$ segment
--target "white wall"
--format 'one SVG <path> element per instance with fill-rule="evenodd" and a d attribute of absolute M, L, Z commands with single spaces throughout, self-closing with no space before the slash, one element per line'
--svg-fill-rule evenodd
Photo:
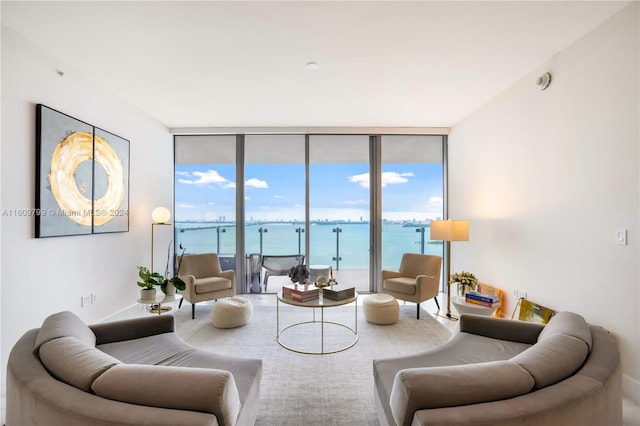
<path fill-rule="evenodd" d="M 515 308 L 514 289 L 524 289 L 530 299 L 555 310 L 568 310 L 582 314 L 589 322 L 601 325 L 612 332 L 618 341 L 622 356 L 623 373 L 634 380 L 640 379 L 639 168 L 639 11 L 636 2 L 562 52 L 511 88 L 453 127 L 449 140 L 450 213 L 452 218 L 470 219 L 470 242 L 452 244 L 452 271 L 471 270 L 482 280 L 504 289 L 510 298 L 506 311 L 509 317 Z M 545 71 L 552 72 L 553 79 L 549 89 L 540 92 L 535 79 Z M 616 245 L 615 232 L 628 229 L 627 246 Z"/>
<path fill-rule="evenodd" d="M 35 104 L 41 103 L 130 140 L 130 232 L 121 233 L 34 239 L 34 218 L 2 216 L 1 221 L 1 329 L 3 392 L 6 361 L 11 347 L 26 330 L 38 326 L 46 316 L 61 310 L 73 311 L 88 322 L 94 322 L 135 303 L 138 294 L 136 265 L 148 265 L 150 261 L 151 210 L 158 205 L 173 206 L 173 159 L 172 138 L 167 128 L 65 67 L 10 29 L 3 28 L 2 47 L 1 207 L 4 212 L 13 209 L 30 209 L 34 207 L 35 167 Z M 87 308 L 80 308 L 80 296 L 93 292 L 97 295 L 96 303 Z M 78 52 L 99 65 L 99 52 Z M 62 79 L 56 72 L 57 67 L 66 71 Z M 157 251 L 166 252 L 166 246 L 158 244 Z"/>

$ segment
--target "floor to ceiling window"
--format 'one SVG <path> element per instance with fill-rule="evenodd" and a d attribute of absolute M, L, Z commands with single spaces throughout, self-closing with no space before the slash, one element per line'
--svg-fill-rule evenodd
<path fill-rule="evenodd" d="M 182 136 L 175 146 L 175 189 L 174 224 L 176 253 L 219 253 L 223 269 L 235 268 L 236 234 L 236 136 Z"/>
<path fill-rule="evenodd" d="M 309 217 L 310 221 L 309 234 L 309 265 L 320 265 L 331 267 L 335 278 L 340 283 L 355 287 L 360 291 L 370 291 L 369 269 L 370 263 L 370 168 L 369 137 L 365 135 L 311 135 L 309 139 Z"/>
<path fill-rule="evenodd" d="M 269 267 L 269 262 L 289 262 L 301 259 L 317 274 L 327 273 L 329 267 L 340 284 L 356 287 L 358 291 L 376 291 L 380 269 L 396 269 L 404 252 L 442 254 L 442 244 L 429 240 L 429 219 L 443 218 L 443 136 L 415 135 L 263 134 L 258 135 L 181 135 L 175 137 L 175 217 L 176 253 L 183 247 L 187 253 L 219 252 L 223 268 L 236 270 L 237 291 L 243 293 L 274 292 L 290 281 L 281 264 L 279 273 Z"/>
<path fill-rule="evenodd" d="M 381 149 L 382 251 L 382 269 L 397 269 L 404 252 L 442 255 L 442 242 L 430 240 L 429 219 L 442 219 L 443 213 L 443 187 L 442 136 L 433 136 L 386 135 L 381 137 L 382 143 Z"/>
<path fill-rule="evenodd" d="M 247 135 L 244 139 L 245 175 L 244 190 L 244 204 L 245 252 L 247 256 L 247 267 L 251 283 L 248 287 L 249 292 L 277 291 L 284 283 L 291 283 L 285 271 L 298 262 L 296 255 L 305 255 L 305 139 L 303 135 Z"/>

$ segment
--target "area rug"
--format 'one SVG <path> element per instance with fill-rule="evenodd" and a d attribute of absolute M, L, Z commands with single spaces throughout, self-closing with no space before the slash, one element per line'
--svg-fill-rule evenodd
<path fill-rule="evenodd" d="M 217 329 L 210 324 L 211 304 L 196 304 L 196 319 L 192 321 L 190 305 L 174 312 L 178 333 L 184 340 L 197 347 L 223 354 L 239 357 L 258 358 L 263 360 L 263 375 L 261 385 L 261 404 L 256 425 L 272 426 L 329 425 L 379 425 L 374 409 L 372 360 L 406 355 L 428 350 L 443 344 L 450 338 L 450 331 L 423 310 L 420 321 L 415 319 L 415 309 L 402 309 L 399 321 L 392 325 L 374 325 L 365 320 L 360 305 L 357 312 L 358 342 L 350 348 L 333 354 L 309 355 L 293 352 L 282 347 L 276 340 L 277 316 L 275 302 L 273 306 L 254 306 L 252 318 L 247 325 L 233 329 Z M 320 326 L 315 323 L 292 328 L 282 333 L 282 339 L 286 344 L 305 350 L 315 351 L 321 348 Z M 324 339 L 325 351 L 348 345 L 355 337 L 347 328 L 327 324 Z M 312 309 L 281 305 L 279 315 L 281 327 L 297 322 L 312 320 Z M 354 305 L 325 309 L 325 320 L 355 327 Z M 319 320 L 319 309 L 315 317 Z"/>

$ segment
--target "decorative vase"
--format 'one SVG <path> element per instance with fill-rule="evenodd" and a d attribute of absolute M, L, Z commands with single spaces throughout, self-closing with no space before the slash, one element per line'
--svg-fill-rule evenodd
<path fill-rule="evenodd" d="M 155 287 L 150 289 L 141 289 L 140 292 L 140 300 L 143 302 L 155 302 L 156 296 L 156 291 Z"/>
<path fill-rule="evenodd" d="M 458 297 L 463 298 L 465 297 L 467 290 L 467 286 L 464 285 L 460 283 L 457 283 L 457 289 Z"/>
<path fill-rule="evenodd" d="M 176 289 L 173 283 L 172 282 L 168 282 L 164 289 L 164 292 L 165 296 L 175 296 L 176 292 Z"/>

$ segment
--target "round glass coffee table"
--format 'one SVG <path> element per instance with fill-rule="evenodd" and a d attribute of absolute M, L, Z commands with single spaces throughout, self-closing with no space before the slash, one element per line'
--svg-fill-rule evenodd
<path fill-rule="evenodd" d="M 283 296 L 282 291 L 279 291 L 277 295 L 277 333 L 276 337 L 279 344 L 283 347 L 294 352 L 306 354 L 315 354 L 320 355 L 340 352 L 350 348 L 356 344 L 358 340 L 357 321 L 357 303 L 358 293 L 354 291 L 354 296 L 342 300 L 336 301 L 323 298 L 321 290 L 319 299 L 303 302 L 299 302 Z M 319 324 L 320 328 L 320 351 L 310 351 L 297 348 L 290 344 L 285 344 L 282 340 L 282 334 L 288 330 L 306 325 L 307 324 Z M 305 308 L 311 308 L 313 311 L 312 319 L 307 321 L 299 321 L 289 325 L 281 329 L 280 320 L 280 303 L 293 306 Z M 325 350 L 325 325 L 339 326 L 346 329 L 353 333 L 353 338 L 346 344 L 336 349 L 329 350 Z M 354 327 L 335 321 L 326 321 L 324 317 L 324 309 L 346 305 L 351 303 L 354 303 Z M 317 308 L 321 311 L 318 319 L 316 313 Z"/>

